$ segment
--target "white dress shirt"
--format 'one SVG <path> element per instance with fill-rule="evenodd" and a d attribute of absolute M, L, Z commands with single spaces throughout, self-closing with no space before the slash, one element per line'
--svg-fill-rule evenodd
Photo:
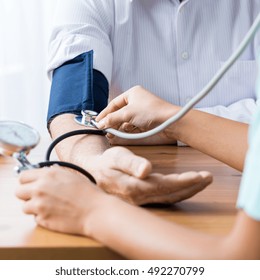
<path fill-rule="evenodd" d="M 260 0 L 185 0 L 181 3 L 177 0 L 58 0 L 53 32 L 51 37 L 48 70 L 50 77 L 53 70 L 78 55 L 93 49 L 94 53 L 94 69 L 101 71 L 109 82 L 111 99 L 135 85 L 141 85 L 158 96 L 174 104 L 182 106 L 201 90 L 237 47 L 252 24 L 260 10 Z M 257 71 L 256 57 L 260 47 L 260 31 L 252 43 L 213 91 L 196 106 L 203 110 L 224 117 L 248 123 L 256 107 L 255 82 Z"/>

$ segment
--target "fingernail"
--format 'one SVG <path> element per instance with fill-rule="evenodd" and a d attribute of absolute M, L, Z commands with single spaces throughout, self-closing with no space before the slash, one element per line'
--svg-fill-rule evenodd
<path fill-rule="evenodd" d="M 144 172 L 145 171 L 147 166 L 146 163 L 144 163 L 142 162 L 139 167 L 137 171 L 137 175 L 138 177 L 142 177 Z"/>
<path fill-rule="evenodd" d="M 105 121 L 104 120 L 100 120 L 97 124 L 98 128 L 104 128 L 105 126 Z"/>

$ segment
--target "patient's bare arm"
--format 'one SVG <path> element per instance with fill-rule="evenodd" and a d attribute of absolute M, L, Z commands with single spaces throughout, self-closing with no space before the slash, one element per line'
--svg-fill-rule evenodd
<path fill-rule="evenodd" d="M 204 183 L 203 177 L 199 174 L 186 180 L 176 179 L 177 174 L 164 175 L 152 172 L 152 164 L 146 159 L 135 155 L 130 151 L 123 147 L 110 147 L 106 138 L 102 136 L 90 135 L 85 136 L 73 136 L 63 141 L 57 145 L 57 153 L 60 159 L 72 162 L 86 169 L 93 175 L 97 182 L 98 186 L 106 192 L 113 194 L 133 204 L 162 203 L 173 203 L 190 197 L 205 188 L 209 182 Z M 70 114 L 66 114 L 56 117 L 52 122 L 50 128 L 53 138 L 55 138 L 66 132 L 83 128 L 74 122 L 74 115 Z"/>

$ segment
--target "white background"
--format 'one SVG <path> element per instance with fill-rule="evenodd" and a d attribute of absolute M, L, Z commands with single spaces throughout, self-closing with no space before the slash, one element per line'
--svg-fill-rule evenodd
<path fill-rule="evenodd" d="M 48 43 L 52 26 L 52 21 L 55 8 L 56 0 L 0 0 L 0 120 L 5 120 L 9 119 L 22 121 L 33 126 L 43 134 L 47 134 L 46 125 L 46 119 L 50 82 L 47 77 L 46 70 Z"/>

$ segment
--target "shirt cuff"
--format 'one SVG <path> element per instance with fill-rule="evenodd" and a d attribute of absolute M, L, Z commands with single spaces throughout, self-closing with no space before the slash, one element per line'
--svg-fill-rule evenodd
<path fill-rule="evenodd" d="M 256 110 L 257 106 L 257 102 L 253 99 L 247 98 L 249 99 L 243 99 L 232 104 L 227 107 L 220 105 L 219 105 L 212 107 L 200 108 L 196 108 L 196 111 L 197 110 L 215 115 L 221 117 L 232 120 L 244 123 L 250 123 L 253 115 Z"/>

